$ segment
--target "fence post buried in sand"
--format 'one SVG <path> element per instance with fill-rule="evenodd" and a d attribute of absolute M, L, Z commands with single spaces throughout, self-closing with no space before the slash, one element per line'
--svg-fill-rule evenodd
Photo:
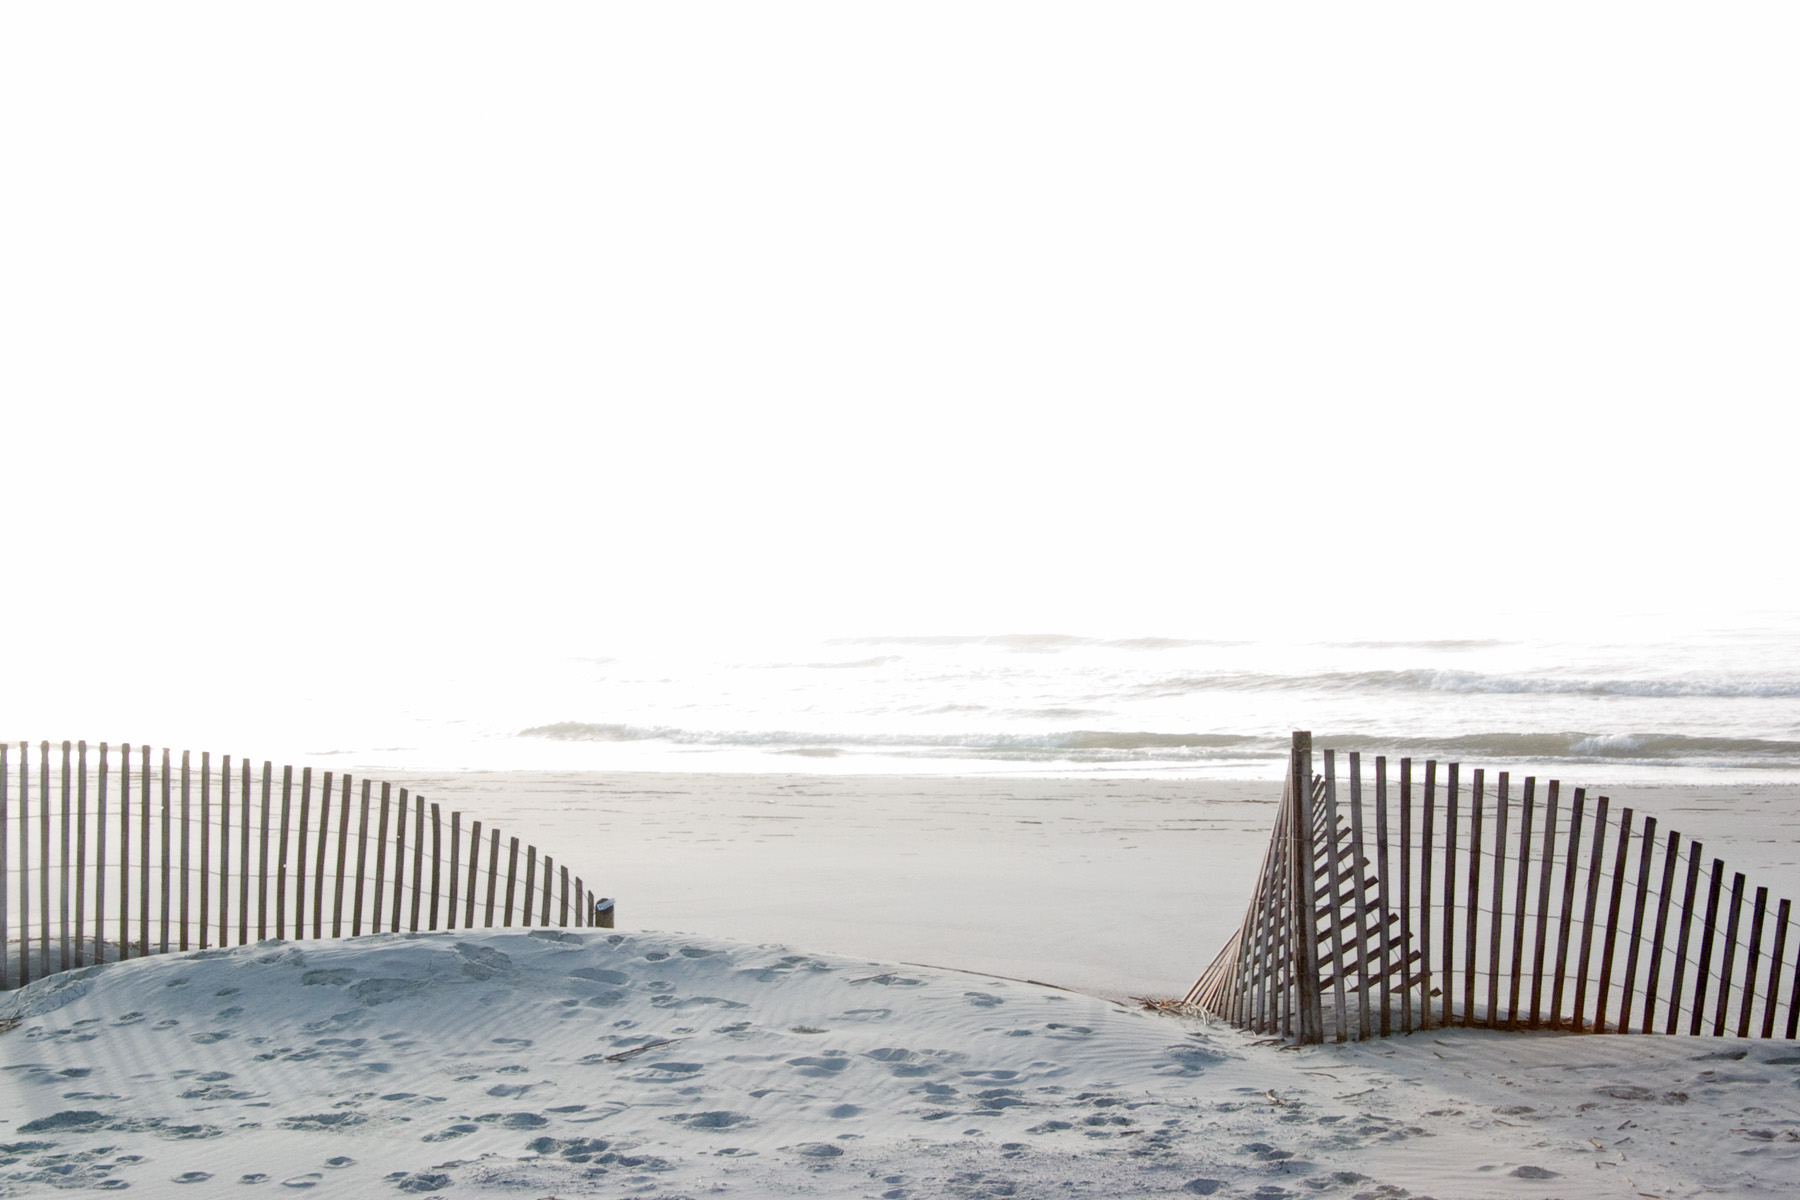
<path fill-rule="evenodd" d="M 615 927 L 615 902 L 610 898 L 602 898 L 593 902 L 591 924 L 595 927 L 611 929 Z"/>

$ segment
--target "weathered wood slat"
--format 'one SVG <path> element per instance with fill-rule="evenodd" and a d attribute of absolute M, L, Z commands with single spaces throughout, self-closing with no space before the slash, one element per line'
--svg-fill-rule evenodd
<path fill-rule="evenodd" d="M 461 842 L 461 813 L 453 810 L 450 815 L 450 831 L 447 908 L 447 927 L 453 929 L 457 928 L 457 917 L 459 870 L 459 858 Z M 565 914 L 564 925 L 568 922 Z"/>
<path fill-rule="evenodd" d="M 373 800 L 372 781 L 366 777 L 362 781 L 356 843 L 356 867 L 352 909 L 352 936 L 359 936 L 362 931 L 365 901 L 365 881 L 368 863 L 369 825 Z M 384 848 L 378 843 L 376 847 L 377 858 L 381 858 Z"/>
<path fill-rule="evenodd" d="M 1486 1005 L 1486 1024 L 1490 1027 L 1500 1026 L 1500 992 L 1504 921 L 1505 871 L 1508 858 L 1508 814 L 1510 782 L 1509 773 L 1500 772 L 1495 797 L 1493 872 L 1488 939 L 1488 987 Z"/>
<path fill-rule="evenodd" d="M 1440 975 L 1441 1003 L 1440 1026 L 1449 1027 L 1455 1025 L 1454 1002 L 1457 992 L 1456 928 L 1457 924 L 1457 884 L 1456 875 L 1458 844 L 1460 795 L 1459 763 L 1450 763 L 1447 767 L 1445 822 L 1443 831 L 1444 855 L 1441 933 L 1441 966 Z"/>
<path fill-rule="evenodd" d="M 1641 949 L 1644 943 L 1644 924 L 1648 895 L 1648 887 L 1658 821 L 1653 817 L 1645 817 L 1636 880 L 1636 888 L 1622 999 L 1617 1025 L 1619 1032 L 1628 1032 L 1631 1027 L 1631 1015 Z"/>
<path fill-rule="evenodd" d="M 325 937 L 323 919 L 325 886 L 330 837 L 329 830 L 329 820 L 332 803 L 334 780 L 333 771 L 322 772 L 314 886 L 314 938 Z"/>
<path fill-rule="evenodd" d="M 1601 869 L 1606 838 L 1609 797 L 1599 796 L 1595 813 L 1594 832 L 1590 849 L 1585 900 L 1582 917 L 1579 954 L 1576 966 L 1576 985 L 1570 1027 L 1579 1032 L 1586 1028 L 1586 1000 L 1592 949 L 1602 875 Z"/>
<path fill-rule="evenodd" d="M 1712 1032 L 1714 1036 L 1724 1036 L 1731 995 L 1732 979 L 1746 880 L 1742 873 L 1734 873 L 1730 897 L 1723 957 L 1720 973 L 1720 986 Z"/>
<path fill-rule="evenodd" d="M 60 781 L 60 867 L 58 875 L 59 914 L 57 922 L 61 970 L 68 971 L 73 965 L 71 939 L 71 863 L 72 855 L 71 832 L 71 807 L 72 794 L 71 743 L 65 739 L 61 744 Z"/>
<path fill-rule="evenodd" d="M 510 849 L 507 867 L 505 899 L 503 911 L 503 927 L 508 927 L 512 925 L 518 862 L 519 840 L 514 836 L 510 841 Z"/>
<path fill-rule="evenodd" d="M 93 962 L 104 961 L 104 930 L 106 910 L 107 803 L 108 799 L 108 746 L 103 741 L 99 746 L 98 765 Z M 0 864 L 6 861 L 5 845 L 6 827 L 3 799 L 0 799 Z M 6 930 L 4 868 L 0 866 L 0 931 Z M 0 798 L 3 798 L 6 774 L 3 745 L 0 745 Z M 6 958 L 4 946 L 0 946 L 0 989 L 5 987 Z"/>
<path fill-rule="evenodd" d="M 257 941 L 265 940 L 268 934 L 269 884 L 269 867 L 271 847 L 272 787 L 272 764 L 265 759 L 261 774 L 259 827 L 258 841 L 259 849 L 257 880 Z"/>
<path fill-rule="evenodd" d="M 431 869 L 429 889 L 431 897 L 429 907 L 428 928 L 435 931 L 439 928 L 440 884 L 442 837 L 440 806 L 435 801 L 431 805 Z"/>
<path fill-rule="evenodd" d="M 405 872 L 405 850 L 407 843 L 407 819 L 409 814 L 410 798 L 408 788 L 399 788 L 398 809 L 395 837 L 393 887 L 390 929 L 397 932 L 401 929 Z"/>
<path fill-rule="evenodd" d="M 211 767 L 209 752 L 201 752 L 199 799 L 199 850 L 198 895 L 199 920 L 198 941 L 201 949 L 209 948 L 211 936 Z"/>
<path fill-rule="evenodd" d="M 1776 914 L 1774 943 L 1771 954 L 1769 978 L 1763 1025 L 1760 1036 L 1764 1039 L 1773 1039 L 1781 986 L 1783 965 L 1790 917 L 1790 900 L 1784 898 L 1779 901 Z M 0 775 L 3 775 L 3 763 L 0 763 Z"/>
<path fill-rule="evenodd" d="M 1673 967 L 1666 1033 L 1676 1034 L 1683 999 L 1683 987 L 1692 927 L 1692 921 L 1703 843 L 1690 842 L 1688 849 L 1689 862 Z"/>
<path fill-rule="evenodd" d="M 478 876 L 478 862 L 482 839 L 482 822 L 474 821 L 472 825 L 469 862 L 467 867 L 468 875 L 464 928 L 475 928 L 474 915 L 477 900 Z"/>
<path fill-rule="evenodd" d="M 1554 779 L 1549 781 L 1546 794 L 1545 821 L 1540 862 L 1538 900 L 1533 956 L 1531 1000 L 1528 1027 L 1537 1028 L 1543 1024 L 1544 1011 L 1542 1004 L 1544 973 L 1547 951 L 1553 880 L 1560 782 Z"/>
<path fill-rule="evenodd" d="M 332 938 L 342 937 L 350 823 L 350 811 L 353 779 L 345 772 L 340 782 L 340 799 L 338 817 L 336 868 L 334 879 L 332 921 Z"/>
<path fill-rule="evenodd" d="M 1412 786 L 1410 758 L 1402 758 L 1400 763 L 1399 842 L 1400 883 L 1399 910 L 1401 918 L 1400 942 L 1403 949 L 1410 949 L 1414 944 L 1411 925 L 1413 915 L 1412 898 Z M 1403 982 L 1401 989 L 1401 1032 L 1410 1033 L 1414 1028 L 1412 986 Z M 1427 940 L 1420 946 L 1422 955 L 1429 949 Z"/>
<path fill-rule="evenodd" d="M 1702 935 L 1695 979 L 1695 994 L 1690 1021 L 1690 1035 L 1699 1035 L 1703 1026 L 1705 1005 L 1710 983 L 1710 972 L 1725 865 L 1722 860 L 1714 859 L 1712 866 L 1706 911 L 1702 924 Z"/>
<path fill-rule="evenodd" d="M 230 841 L 232 772 L 230 755 L 222 755 L 220 770 L 220 849 L 219 884 L 219 925 L 218 942 L 221 947 L 229 946 L 230 882 Z"/>
<path fill-rule="evenodd" d="M 1343 920 L 1343 900 L 1340 896 L 1339 840 L 1337 830 L 1335 753 L 1327 749 L 1323 754 L 1324 772 L 1324 804 L 1326 835 L 1325 853 L 1327 857 L 1331 940 L 1329 961 L 1319 963 L 1319 971 L 1330 971 L 1332 978 L 1335 1035 L 1338 1042 L 1347 1041 L 1347 999 L 1343 981 L 1345 927 Z"/>
<path fill-rule="evenodd" d="M 1473 773 L 1469 801 L 1469 859 L 1466 909 L 1462 1025 L 1469 1026 L 1475 1023 L 1476 966 L 1478 957 L 1479 905 L 1483 843 L 1485 771 L 1478 767 Z"/>
<path fill-rule="evenodd" d="M 1756 986 L 1759 958 L 1764 930 L 1768 897 L 1768 888 L 1759 886 L 1755 892 L 1752 923 L 1745 964 L 1744 985 L 1738 1022 L 1737 1037 L 1749 1037 L 1753 1005 L 1757 992 Z"/>
<path fill-rule="evenodd" d="M 0 742 L 0 989 L 11 987 L 11 967 L 8 949 L 10 925 L 9 900 L 11 884 L 9 846 L 10 812 L 9 803 L 10 765 L 8 761 L 8 745 Z"/>
<path fill-rule="evenodd" d="M 75 853 L 74 914 L 71 932 L 74 965 L 85 965 L 87 830 L 88 806 L 88 770 L 86 741 L 80 741 L 77 745 L 76 781 L 77 801 L 75 832 Z"/>
<path fill-rule="evenodd" d="M 372 893 L 371 916 L 371 931 L 379 933 L 383 928 L 383 915 L 386 898 L 386 868 L 391 816 L 392 792 L 391 784 L 384 781 L 381 785 L 378 804 L 375 862 L 375 873 Z M 397 891 L 398 885 L 397 879 L 395 885 Z"/>
<path fill-rule="evenodd" d="M 1508 1024 L 1516 1027 L 1520 1021 L 1519 1009 L 1524 973 L 1524 951 L 1531 862 L 1534 856 L 1532 842 L 1536 777 L 1528 776 L 1524 781 L 1520 803 L 1520 825 L 1518 837 L 1519 865 L 1514 902 L 1512 953 L 1507 1016 Z"/>
<path fill-rule="evenodd" d="M 308 827 L 312 782 L 311 767 L 304 767 L 301 776 L 301 794 L 295 856 L 297 866 L 295 900 L 295 938 L 305 938 L 305 904 L 308 857 Z"/>
<path fill-rule="evenodd" d="M 240 764 L 240 812 L 239 819 L 240 837 L 239 852 L 238 937 L 240 945 L 248 944 L 250 911 L 252 812 L 252 764 L 247 756 Z"/>
<path fill-rule="evenodd" d="M 1384 916 L 1391 912 L 1388 885 L 1389 877 L 1387 759 L 1378 755 L 1375 761 L 1376 794 L 1375 799 L 1377 863 L 1376 872 L 1378 881 L 1377 908 Z M 1392 1031 L 1389 965 L 1394 957 L 1389 921 L 1382 920 L 1380 935 L 1380 950 L 1382 965 L 1379 995 L 1379 1027 L 1381 1037 L 1390 1036 Z M 1403 903 L 1400 915 L 1403 945 L 1405 945 L 1405 907 Z"/>
<path fill-rule="evenodd" d="M 282 773 L 281 801 L 276 860 L 276 872 L 275 935 L 278 939 L 286 937 L 287 921 L 287 886 L 290 857 L 290 828 L 292 800 L 293 770 L 291 765 L 284 765 Z"/>
<path fill-rule="evenodd" d="M 407 927 L 416 935 L 419 931 L 419 882 L 425 873 L 425 796 L 417 795 L 412 800 L 412 906 Z"/>
<path fill-rule="evenodd" d="M 141 747 L 140 794 L 140 810 L 139 927 L 138 954 L 149 954 L 151 945 L 149 920 L 150 916 L 152 826 L 152 751 L 148 745 Z"/>
<path fill-rule="evenodd" d="M 1608 1007 L 1612 980 L 1617 933 L 1621 918 L 1621 907 L 1634 813 L 1629 806 L 1621 811 L 1619 833 L 1611 880 L 1611 888 L 1604 927 L 1601 933 L 1601 966 L 1598 984 L 1593 1028 L 1597 1032 L 1606 1032 L 1605 1018 Z"/>
<path fill-rule="evenodd" d="M 190 913 L 189 907 L 190 843 L 191 815 L 190 811 L 191 793 L 190 758 L 188 751 L 183 751 L 181 757 L 180 780 L 180 800 L 181 804 L 179 850 L 179 950 L 188 950 Z"/>
<path fill-rule="evenodd" d="M 545 854 L 543 861 L 543 885 L 541 889 L 541 902 L 540 925 L 546 927 L 550 925 L 550 911 L 553 900 L 553 868 L 551 855 Z"/>
<path fill-rule="evenodd" d="M 159 941 L 160 953 L 169 952 L 170 936 L 172 867 L 171 856 L 172 834 L 172 787 L 170 750 L 163 749 L 161 761 L 160 797 L 160 880 Z"/>
<path fill-rule="evenodd" d="M 1352 751 L 1348 758 L 1350 773 L 1350 827 L 1351 833 L 1350 860 L 1352 873 L 1356 879 L 1363 880 L 1369 877 L 1364 838 L 1362 783 L 1360 753 Z M 1358 934 L 1358 953 L 1357 994 L 1365 1000 L 1358 1005 L 1357 1040 L 1368 1040 L 1372 1033 L 1370 1005 L 1366 1002 L 1370 982 L 1367 966 L 1369 954 L 1367 935 Z M 1365 887 L 1356 887 L 1351 916 L 1359 932 L 1367 927 L 1368 910 Z M 1376 935 L 1386 942 L 1385 931 L 1377 931 Z"/>
<path fill-rule="evenodd" d="M 500 832 L 496 829 L 490 831 L 490 840 L 488 860 L 488 876 L 484 923 L 484 928 L 492 928 L 494 924 L 494 912 L 496 900 L 497 872 L 499 853 Z"/>
<path fill-rule="evenodd" d="M 1573 927 L 1580 842 L 1585 803 L 1585 790 L 1577 787 L 1571 808 L 1569 833 L 1564 868 L 1564 879 L 1558 929 L 1556 962 L 1552 976 L 1552 997 L 1549 1023 L 1553 1029 L 1562 1025 L 1563 1004 L 1567 974 L 1569 946 Z"/>

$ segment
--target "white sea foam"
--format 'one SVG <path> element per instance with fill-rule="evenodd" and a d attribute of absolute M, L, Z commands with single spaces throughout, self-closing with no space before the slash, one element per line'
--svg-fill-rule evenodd
<path fill-rule="evenodd" d="M 1464 636 L 1316 641 L 1037 632 L 782 639 L 761 643 L 648 645 L 599 637 L 550 652 L 500 654 L 478 638 L 429 660 L 312 668 L 312 682 L 264 690 L 246 707 L 236 689 L 195 686 L 185 701 L 169 704 L 166 680 L 145 681 L 150 698 L 131 699 L 132 676 L 102 691 L 75 689 L 60 707 L 33 691 L 29 729 L 1 708 L 9 737 L 84 734 L 305 757 L 333 754 L 361 766 L 844 771 L 1278 775 L 1288 730 L 1311 728 L 1320 744 L 1375 753 L 1510 764 L 1573 762 L 1657 779 L 1755 770 L 1758 779 L 1800 779 L 1800 617 L 1682 632 L 1651 625 L 1575 635 L 1477 629 Z"/>

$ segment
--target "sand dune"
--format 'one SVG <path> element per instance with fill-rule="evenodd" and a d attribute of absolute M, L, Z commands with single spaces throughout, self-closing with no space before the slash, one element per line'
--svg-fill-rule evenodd
<path fill-rule="evenodd" d="M 517 1195 L 956 1197 L 1194 1194 L 1486 1197 L 1789 1194 L 1800 1184 L 1800 1052 L 1789 1045 L 1690 1039 L 1431 1034 L 1368 1044 L 1281 1051 L 1221 1027 L 1016 981 L 724 941 L 628 931 L 387 935 L 339 943 L 281 943 L 147 959 L 49 978 L 6 998 L 20 1024 L 0 1038 L 0 1189 L 22 1196 L 73 1187 L 188 1195 L 317 1189 L 345 1195 L 494 1191 Z"/>

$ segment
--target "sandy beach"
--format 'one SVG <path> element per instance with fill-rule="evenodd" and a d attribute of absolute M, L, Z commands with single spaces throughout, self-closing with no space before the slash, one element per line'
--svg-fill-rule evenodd
<path fill-rule="evenodd" d="M 1282 791 L 1280 781 L 570 772 L 465 772 L 382 775 L 467 811 L 487 814 L 540 837 L 618 900 L 625 925 L 750 941 L 778 941 L 841 954 L 980 970 L 1043 981 L 1106 997 L 1180 996 L 1240 922 Z M 1753 873 L 1784 896 L 1800 891 L 1800 785 L 1745 783 L 1729 785 L 1627 785 L 1596 789 L 1714 847 L 1737 870 Z"/>
<path fill-rule="evenodd" d="M 386 935 L 343 942 L 278 942 L 150 959 L 52 977 L 0 999 L 14 1026 L 0 1038 L 0 1193 L 128 1187 L 150 1195 L 319 1188 L 337 1194 L 502 1192 L 517 1195 L 1121 1196 L 1167 1194 L 1487 1197 L 1785 1195 L 1800 1187 L 1800 1052 L 1783 1042 L 1441 1031 L 1368 1043 L 1285 1050 L 1212 1022 L 1148 1011 L 1128 997 L 1179 995 L 1237 921 L 1279 787 L 1260 782 L 543 773 L 397 776 L 432 797 L 530 829 L 620 900 L 619 930 Z M 1691 823 L 1734 861 L 1788 890 L 1795 879 L 1794 788 L 1611 788 L 1615 798 Z"/>

